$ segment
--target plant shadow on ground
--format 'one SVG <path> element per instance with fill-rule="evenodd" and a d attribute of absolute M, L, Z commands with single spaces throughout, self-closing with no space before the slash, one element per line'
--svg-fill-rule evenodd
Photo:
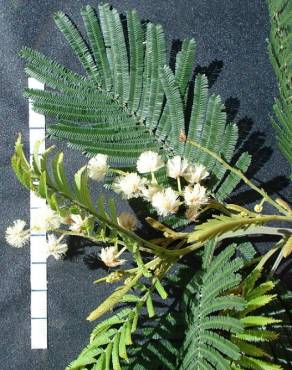
<path fill-rule="evenodd" d="M 282 176 L 277 176 L 264 182 L 258 180 L 256 176 L 260 170 L 264 167 L 271 157 L 273 153 L 272 148 L 265 145 L 265 132 L 258 130 L 254 131 L 252 130 L 254 123 L 250 118 L 244 117 L 237 122 L 239 133 L 239 153 L 246 151 L 250 153 L 252 157 L 252 162 L 246 174 L 248 178 L 254 181 L 271 195 L 279 195 L 279 192 L 286 188 L 289 185 L 289 181 L 288 177 Z M 261 200 L 261 196 L 256 192 L 252 190 L 244 190 L 239 193 L 238 190 L 243 184 L 239 184 L 229 199 L 231 203 L 235 202 L 241 204 L 249 204 Z M 228 101 L 227 106 L 228 108 Z"/>
<path fill-rule="evenodd" d="M 77 236 L 68 236 L 67 241 L 69 248 L 64 259 L 73 262 L 79 262 L 81 257 L 88 269 L 93 270 L 100 269 L 108 271 L 108 267 L 106 267 L 100 258 L 98 251 L 100 248 L 108 246 L 104 243 L 97 244 L 84 238 Z M 98 250 L 97 249 L 98 246 Z"/>

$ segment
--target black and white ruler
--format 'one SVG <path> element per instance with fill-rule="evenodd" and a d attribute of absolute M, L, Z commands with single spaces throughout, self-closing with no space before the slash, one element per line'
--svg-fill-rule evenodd
<path fill-rule="evenodd" d="M 46 243 L 46 230 L 41 230 L 37 232 L 32 232 L 30 236 L 31 286 L 31 349 L 47 349 L 47 266 Z M 41 140 L 42 142 L 39 148 L 39 155 L 45 150 L 45 118 L 44 116 L 33 111 L 31 102 L 29 102 L 29 126 L 30 148 L 30 159 L 31 159 L 36 141 Z M 37 217 L 39 217 L 38 210 L 46 204 L 45 200 L 36 196 L 33 192 L 30 192 L 30 221 L 32 226 L 35 222 Z M 35 79 L 33 78 L 28 78 L 28 88 L 44 89 L 44 85 Z"/>

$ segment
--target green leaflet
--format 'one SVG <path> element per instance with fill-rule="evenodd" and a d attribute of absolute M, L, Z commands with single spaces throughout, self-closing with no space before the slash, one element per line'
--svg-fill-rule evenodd
<path fill-rule="evenodd" d="M 261 347 L 262 344 L 277 341 L 279 335 L 278 332 L 271 330 L 277 324 L 281 323 L 280 319 L 272 313 L 270 306 L 271 300 L 277 295 L 265 294 L 275 288 L 273 281 L 265 281 L 260 284 L 257 283 L 261 277 L 261 271 L 256 268 L 247 275 L 241 284 L 242 296 L 247 300 L 246 308 L 242 311 L 236 314 L 244 328 L 243 331 L 232 334 L 232 340 L 240 349 L 242 353 L 241 357 L 231 369 L 235 369 L 238 366 L 243 369 L 255 369 L 259 368 L 270 369 L 283 369 L 280 365 L 275 364 L 271 362 L 272 357 L 267 352 L 265 347 Z M 269 309 L 269 316 L 262 315 L 263 308 L 268 305 Z"/>
<path fill-rule="evenodd" d="M 55 180 L 58 187 L 58 188 L 62 189 L 63 193 L 69 196 L 73 195 L 64 171 L 63 154 L 61 151 L 60 153 L 56 155 L 53 161 L 52 166 L 54 177 Z"/>
<path fill-rule="evenodd" d="M 247 316 L 243 318 L 242 317 L 241 321 L 246 327 L 249 326 L 265 326 L 281 322 L 282 321 L 271 317 L 255 316 Z"/>
<path fill-rule="evenodd" d="M 180 140 L 180 135 L 185 133 L 184 115 L 183 108 L 183 103 L 179 91 L 179 87 L 175 81 L 175 77 L 169 67 L 165 66 L 160 73 L 160 78 L 165 92 L 166 98 L 168 102 L 168 108 L 169 112 L 168 119 L 169 120 L 171 129 L 167 139 L 170 145 L 172 146 L 176 153 L 182 156 L 184 149 L 184 142 Z"/>
<path fill-rule="evenodd" d="M 185 39 L 182 44 L 182 49 L 178 52 L 176 57 L 175 74 L 176 81 L 179 86 L 181 96 L 186 100 L 185 94 L 187 90 L 187 86 L 192 76 L 193 65 L 195 58 L 196 44 L 194 39 Z"/>
<path fill-rule="evenodd" d="M 87 320 L 92 321 L 96 320 L 97 319 L 107 312 L 111 310 L 115 305 L 121 301 L 123 296 L 128 293 L 128 292 L 138 281 L 141 277 L 143 273 L 140 273 L 135 276 L 129 283 L 124 285 L 124 286 L 118 288 L 93 311 L 90 314 L 87 318 Z"/>
<path fill-rule="evenodd" d="M 195 80 L 194 91 L 194 98 L 192 107 L 192 111 L 190 121 L 190 125 L 188 133 L 188 139 L 195 141 L 199 141 L 202 133 L 205 116 L 206 108 L 207 110 L 208 94 L 208 81 L 206 76 L 199 74 Z M 194 160 L 198 154 L 193 148 L 188 141 L 186 144 L 185 154 L 189 159 Z"/>
<path fill-rule="evenodd" d="M 189 233 L 188 242 L 201 241 L 205 241 L 221 235 L 223 233 L 229 231 L 234 231 L 238 229 L 245 223 L 246 226 L 248 224 L 255 225 L 263 220 L 261 220 L 254 217 L 244 216 L 240 214 L 232 214 L 229 216 L 221 214 L 222 215 L 213 215 L 213 217 L 205 222 L 197 226 L 194 232 L 190 234 Z"/>
<path fill-rule="evenodd" d="M 258 370 L 256 369 L 273 370 L 282 370 L 282 367 L 278 365 L 269 363 L 266 361 L 261 360 L 247 356 L 243 356 L 241 362 L 241 366 L 243 366 L 243 368 L 249 369 L 253 369 Z"/>
<path fill-rule="evenodd" d="M 139 106 L 142 92 L 143 84 L 143 70 L 144 62 L 143 64 L 144 57 L 143 38 L 144 36 L 141 22 L 136 11 L 127 11 L 127 20 L 130 50 L 130 66 L 132 67 L 130 71 L 130 85 L 129 100 L 128 104 L 131 111 L 133 113 L 137 111 Z"/>

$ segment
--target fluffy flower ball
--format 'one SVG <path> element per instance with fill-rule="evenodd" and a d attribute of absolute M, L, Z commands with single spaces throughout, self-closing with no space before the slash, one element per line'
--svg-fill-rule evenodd
<path fill-rule="evenodd" d="M 69 229 L 74 232 L 80 233 L 85 226 L 87 221 L 87 218 L 83 219 L 79 214 L 71 214 L 70 217 L 70 224 Z"/>
<path fill-rule="evenodd" d="M 27 242 L 29 238 L 30 231 L 29 230 L 25 230 L 26 222 L 22 220 L 19 219 L 14 221 L 13 226 L 9 226 L 6 230 L 5 238 L 6 238 L 7 243 L 13 247 L 18 248 L 20 248 L 24 246 Z"/>
<path fill-rule="evenodd" d="M 142 188 L 142 195 L 144 199 L 150 202 L 152 202 L 152 201 L 154 194 L 155 194 L 160 191 L 160 187 L 156 185 L 148 185 L 148 187 L 146 187 Z"/>
<path fill-rule="evenodd" d="M 116 267 L 125 263 L 127 261 L 123 259 L 119 259 L 119 256 L 117 251 L 115 247 L 104 247 L 106 248 L 102 248 L 100 253 L 99 256 L 100 258 L 106 266 L 111 267 Z"/>
<path fill-rule="evenodd" d="M 96 156 L 89 160 L 87 167 L 88 175 L 88 176 L 94 180 L 98 181 L 102 181 L 104 178 L 107 172 L 109 167 L 108 168 L 107 162 L 108 156 L 103 154 L 97 154 Z"/>
<path fill-rule="evenodd" d="M 193 207 L 199 206 L 208 202 L 208 198 L 206 192 L 206 188 L 200 185 L 201 184 L 197 184 L 193 187 L 189 186 L 185 187 L 184 192 L 184 197 L 186 205 Z"/>
<path fill-rule="evenodd" d="M 141 192 L 145 185 L 147 181 L 146 179 L 142 178 L 136 173 L 127 173 L 126 175 L 118 177 L 114 182 L 113 185 L 113 190 L 118 193 L 122 195 L 123 198 L 128 199 L 135 198 L 139 197 L 142 193 Z"/>
<path fill-rule="evenodd" d="M 139 157 L 137 161 L 137 168 L 138 172 L 142 174 L 151 172 L 152 173 L 164 166 L 164 163 L 161 158 L 158 154 L 152 151 L 144 151 Z"/>
<path fill-rule="evenodd" d="M 197 164 L 193 165 L 190 165 L 188 166 L 184 175 L 185 180 L 192 184 L 197 183 L 198 183 L 204 179 L 209 176 L 209 172 L 207 171 L 205 166 L 201 164 Z"/>
<path fill-rule="evenodd" d="M 45 205 L 45 206 L 41 208 L 38 210 L 36 215 L 34 224 L 32 226 L 33 229 L 39 231 L 43 231 L 43 232 L 57 229 L 63 223 L 63 219 L 59 214 L 52 210 L 49 206 Z"/>
<path fill-rule="evenodd" d="M 174 158 L 168 160 L 167 165 L 167 175 L 172 178 L 176 179 L 179 177 L 184 175 L 188 167 L 188 163 L 187 160 L 183 159 L 179 156 L 175 156 Z"/>
<path fill-rule="evenodd" d="M 152 198 L 152 206 L 157 210 L 158 214 L 165 217 L 166 216 L 170 214 L 174 214 L 178 209 L 180 205 L 180 201 L 179 201 L 177 193 L 172 189 L 169 187 L 164 190 L 156 193 L 155 193 Z"/>
<path fill-rule="evenodd" d="M 66 243 L 61 243 L 61 239 L 64 237 L 62 235 L 61 238 L 57 239 L 55 235 L 51 234 L 47 236 L 47 245 L 46 243 L 47 251 L 47 256 L 48 258 L 51 254 L 56 260 L 59 260 L 63 258 L 63 257 L 66 253 L 68 249 L 68 247 Z"/>
<path fill-rule="evenodd" d="M 127 212 L 123 212 L 118 216 L 117 220 L 119 225 L 123 228 L 127 230 L 132 231 L 136 230 L 137 226 L 137 221 L 136 217 L 132 214 Z"/>

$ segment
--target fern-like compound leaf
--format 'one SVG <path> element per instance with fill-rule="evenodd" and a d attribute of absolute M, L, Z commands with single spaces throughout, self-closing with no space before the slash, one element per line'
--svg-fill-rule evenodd
<path fill-rule="evenodd" d="M 198 161 L 206 166 L 212 175 L 211 182 L 213 192 L 218 194 L 218 199 L 225 199 L 239 182 L 239 177 L 228 173 L 224 167 L 207 154 L 190 145 L 187 138 L 216 151 L 228 162 L 233 160 L 238 135 L 236 125 L 226 122 L 226 112 L 219 96 L 208 96 L 208 82 L 206 76 L 198 75 L 195 82 L 193 102 L 190 98 L 192 86 L 191 82 L 195 53 L 195 42 L 192 38 L 184 40 L 176 58 L 174 72 L 167 66 L 166 43 L 162 26 L 150 23 L 142 24 L 136 11 L 128 11 L 126 17 L 127 31 L 116 9 L 112 8 L 107 4 L 98 6 L 99 18 L 92 7 L 86 6 L 81 12 L 85 27 L 87 38 L 83 37 L 69 17 L 58 11 L 54 17 L 56 24 L 67 40 L 87 73 L 86 77 L 73 72 L 38 52 L 25 48 L 19 54 L 27 60 L 26 70 L 28 74 L 44 83 L 55 91 L 26 90 L 26 95 L 33 103 L 33 110 L 56 119 L 55 123 L 48 127 L 48 135 L 68 142 L 71 148 L 80 150 L 89 157 L 101 152 L 107 154 L 113 165 L 124 167 L 133 167 L 140 154 L 147 150 L 162 152 L 165 157 L 177 155 L 185 156 L 190 162 Z M 235 163 L 238 168 L 245 172 L 249 164 L 249 156 L 245 154 Z M 192 104 L 191 117 L 187 114 L 188 104 Z"/>
<path fill-rule="evenodd" d="M 277 78 L 280 96 L 276 99 L 273 107 L 275 116 L 272 119 L 272 123 L 276 131 L 278 142 L 278 146 L 292 167 L 292 95 L 292 69 L 291 58 L 292 48 L 291 35 L 292 28 L 291 24 L 292 10 L 292 3 L 288 0 L 281 0 L 277 1 L 270 0 L 268 1 L 271 23 L 271 27 L 269 43 L 269 56 Z"/>
<path fill-rule="evenodd" d="M 237 272 L 242 266 L 242 259 L 235 259 L 232 263 L 230 259 L 234 252 L 234 246 L 229 246 L 225 251 L 214 258 L 202 276 L 195 296 L 191 294 L 185 303 L 188 310 L 188 325 L 183 346 L 181 350 L 179 369 L 200 369 L 203 363 L 205 368 L 212 369 L 229 369 L 230 360 L 236 360 L 240 358 L 239 348 L 228 339 L 219 334 L 218 329 L 223 332 L 241 332 L 243 327 L 240 321 L 229 316 L 218 317 L 216 314 L 222 307 L 220 297 L 225 299 L 227 306 L 230 299 L 230 304 L 236 310 L 242 310 L 244 306 L 244 301 L 240 299 L 234 304 L 232 295 L 228 295 L 228 290 L 238 285 L 239 281 Z M 191 281 L 189 285 L 194 287 L 195 281 Z"/>

